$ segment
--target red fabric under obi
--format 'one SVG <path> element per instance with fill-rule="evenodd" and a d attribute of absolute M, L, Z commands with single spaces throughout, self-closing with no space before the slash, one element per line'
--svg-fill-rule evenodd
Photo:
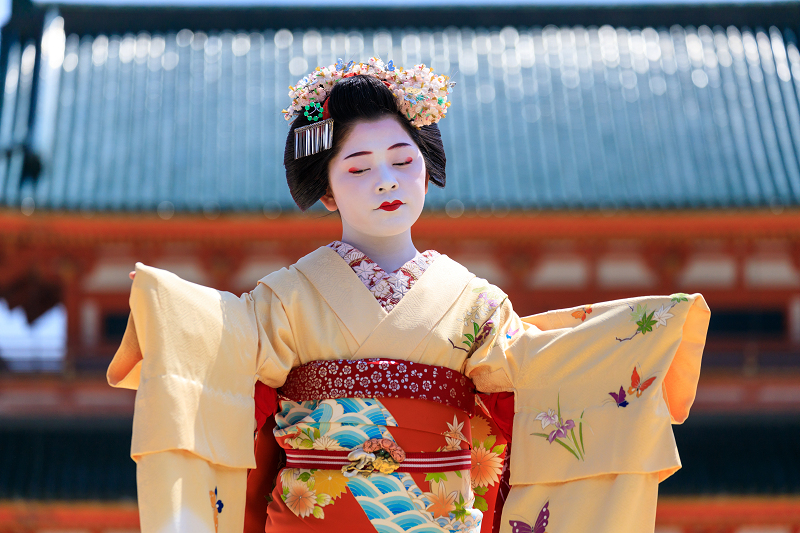
<path fill-rule="evenodd" d="M 319 400 L 342 398 L 400 398 L 428 400 L 459 409 L 472 416 L 475 404 L 474 387 L 472 381 L 459 372 L 445 367 L 388 359 L 376 359 L 316 361 L 292 369 L 278 394 L 292 401 Z"/>

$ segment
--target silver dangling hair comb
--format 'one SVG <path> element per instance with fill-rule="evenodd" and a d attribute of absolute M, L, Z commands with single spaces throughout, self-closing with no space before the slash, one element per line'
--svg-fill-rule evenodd
<path fill-rule="evenodd" d="M 315 154 L 333 147 L 333 118 L 323 120 L 295 129 L 295 159 Z"/>

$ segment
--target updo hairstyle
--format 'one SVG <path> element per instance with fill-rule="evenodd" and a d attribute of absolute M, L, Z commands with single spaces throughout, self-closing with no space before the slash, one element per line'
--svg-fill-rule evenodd
<path fill-rule="evenodd" d="M 338 154 L 348 134 L 357 123 L 374 121 L 393 116 L 403 126 L 422 154 L 430 181 L 440 187 L 444 187 L 446 178 L 445 171 L 446 158 L 439 128 L 435 123 L 417 129 L 400 113 L 393 93 L 377 78 L 365 75 L 355 75 L 341 80 L 333 86 L 328 97 L 327 109 L 334 122 L 333 147 L 295 160 L 294 130 L 312 123 L 303 115 L 299 115 L 292 123 L 285 144 L 284 160 L 287 182 L 293 199 L 302 211 L 307 210 L 327 193 L 329 182 L 328 169 L 330 161 Z"/>

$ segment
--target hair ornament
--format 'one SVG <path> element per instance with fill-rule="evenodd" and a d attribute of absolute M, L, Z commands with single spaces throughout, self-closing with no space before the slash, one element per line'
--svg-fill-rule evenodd
<path fill-rule="evenodd" d="M 318 67 L 311 73 L 303 78 L 294 86 L 290 86 L 289 95 L 292 99 L 292 104 L 283 112 L 287 121 L 292 121 L 299 115 L 307 111 L 306 107 L 314 103 L 320 104 L 324 102 L 335 84 L 342 79 L 356 75 L 366 75 L 378 78 L 391 90 L 397 101 L 399 109 L 416 128 L 435 123 L 444 117 L 449 106 L 448 95 L 455 83 L 450 81 L 448 76 L 434 74 L 433 69 L 421 64 L 405 70 L 394 65 L 391 59 L 387 65 L 380 58 L 372 57 L 365 63 L 356 64 L 352 61 L 346 63 L 340 58 L 336 63 L 327 67 Z"/>
<path fill-rule="evenodd" d="M 307 117 L 309 121 L 316 122 L 323 117 L 323 106 L 316 102 L 312 102 L 311 104 L 304 106 L 304 111 L 303 115 Z"/>

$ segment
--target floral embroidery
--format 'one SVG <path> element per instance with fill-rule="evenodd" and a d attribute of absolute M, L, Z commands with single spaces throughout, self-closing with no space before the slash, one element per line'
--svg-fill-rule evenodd
<path fill-rule="evenodd" d="M 419 254 L 394 272 L 388 273 L 362 252 L 349 244 L 339 241 L 334 241 L 328 245 L 344 259 L 373 295 L 381 306 L 388 312 L 392 310 L 412 287 L 430 265 L 441 254 L 432 250 L 428 250 Z"/>
<path fill-rule="evenodd" d="M 315 489 L 318 494 L 327 494 L 333 500 L 341 496 L 347 489 L 347 479 L 340 470 L 312 470 L 315 482 Z"/>
<path fill-rule="evenodd" d="M 505 450 L 506 445 L 499 445 L 495 446 L 496 436 L 491 436 L 485 441 L 473 446 L 472 453 L 471 481 L 473 488 L 481 486 L 486 487 L 493 485 L 499 481 L 499 474 L 501 473 L 503 461 L 500 456 Z"/>
<path fill-rule="evenodd" d="M 667 327 L 667 319 L 674 317 L 669 311 L 676 305 L 682 301 L 688 301 L 687 295 L 683 293 L 676 293 L 671 296 L 671 302 L 666 305 L 661 305 L 659 309 L 650 311 L 647 305 L 637 304 L 635 308 L 629 305 L 627 306 L 631 309 L 630 320 L 636 323 L 637 327 L 636 331 L 629 337 L 623 338 L 616 337 L 617 341 L 622 342 L 631 340 L 640 333 L 643 335 L 649 332 L 652 332 L 654 327 L 657 329 L 661 326 Z"/>
<path fill-rule="evenodd" d="M 488 504 L 484 496 L 488 493 L 489 487 L 499 482 L 504 462 L 502 455 L 505 451 L 507 445 L 495 445 L 497 438 L 493 435 L 488 435 L 484 440 L 473 434 L 472 461 L 472 466 L 470 474 L 473 491 L 475 495 L 474 508 L 483 511 L 488 511 Z"/>
<path fill-rule="evenodd" d="M 399 363 L 395 361 L 376 359 L 354 361 L 350 360 L 313 361 L 292 369 L 281 389 L 281 396 L 287 399 L 297 399 L 380 398 L 389 397 L 426 399 L 454 407 L 471 413 L 475 404 L 472 382 L 459 372 L 443 372 L 440 367 L 410 362 Z"/>
<path fill-rule="evenodd" d="M 318 493 L 314 490 L 316 485 L 315 470 L 295 469 L 288 468 L 281 471 L 282 499 L 288 508 L 297 516 L 303 518 L 310 516 L 320 519 L 324 518 L 324 507 L 332 502 L 332 495 L 325 493 Z"/>
<path fill-rule="evenodd" d="M 488 285 L 473 289 L 472 293 L 478 293 L 477 297 L 462 319 L 467 330 L 458 344 L 452 340 L 448 339 L 453 349 L 464 351 L 470 356 L 496 331 L 496 326 L 493 320 L 489 319 L 506 297 L 502 292 L 491 289 Z M 505 336 L 509 339 L 518 332 L 519 328 Z M 467 348 L 461 347 L 463 343 Z"/>
<path fill-rule="evenodd" d="M 294 481 L 284 488 L 283 499 L 290 510 L 296 515 L 302 518 L 308 516 L 314 512 L 316 505 L 316 495 L 305 483 L 298 481 Z"/>
<path fill-rule="evenodd" d="M 481 442 L 488 438 L 491 433 L 491 427 L 488 421 L 480 415 L 474 415 L 471 420 L 471 430 L 473 441 L 477 440 L 477 441 Z"/>
<path fill-rule="evenodd" d="M 540 420 L 542 425 L 542 429 L 545 429 L 548 425 L 554 424 L 558 421 L 558 417 L 554 410 L 550 409 L 546 412 L 542 412 L 538 414 L 535 418 L 536 420 Z"/>
<path fill-rule="evenodd" d="M 312 448 L 316 450 L 345 450 L 346 448 L 342 447 L 336 440 L 326 435 L 323 435 L 318 438 L 314 439 L 312 444 Z"/>
<path fill-rule="evenodd" d="M 484 286 L 473 289 L 472 293 L 478 293 L 478 296 L 471 307 L 466 311 L 463 320 L 465 326 L 469 326 L 470 322 L 477 323 L 482 323 L 488 318 L 506 297 L 503 293 L 490 286 Z"/>
<path fill-rule="evenodd" d="M 556 442 L 570 452 L 580 461 L 585 461 L 585 452 L 583 438 L 583 415 L 585 411 L 581 413 L 577 426 L 574 420 L 570 419 L 565 421 L 561 416 L 560 403 L 560 395 L 557 399 L 557 410 L 549 409 L 538 414 L 536 419 L 542 421 L 542 430 L 552 425 L 555 429 L 547 433 L 533 433 L 532 435 L 538 436 L 547 439 L 550 444 Z M 578 437 L 576 437 L 575 430 L 576 426 L 578 429 Z"/>
<path fill-rule="evenodd" d="M 528 523 L 524 521 L 514 520 L 509 521 L 509 524 L 512 528 L 512 533 L 546 533 L 545 529 L 549 523 L 550 514 L 548 506 L 549 506 L 549 499 L 541 509 L 533 527 Z"/>
<path fill-rule="evenodd" d="M 454 342 L 448 339 L 454 349 L 461 350 L 471 354 L 480 347 L 494 330 L 494 323 L 492 320 L 488 320 L 482 327 L 476 322 L 472 322 L 474 334 L 468 333 L 464 334 L 465 339 L 461 342 L 470 348 L 468 349 L 456 346 Z"/>
<path fill-rule="evenodd" d="M 218 531 L 219 526 L 219 522 L 218 515 L 221 513 L 224 506 L 223 502 L 218 497 L 217 486 L 213 491 L 209 491 L 209 495 L 211 504 L 213 509 L 214 522 L 215 526 L 215 531 Z"/>

